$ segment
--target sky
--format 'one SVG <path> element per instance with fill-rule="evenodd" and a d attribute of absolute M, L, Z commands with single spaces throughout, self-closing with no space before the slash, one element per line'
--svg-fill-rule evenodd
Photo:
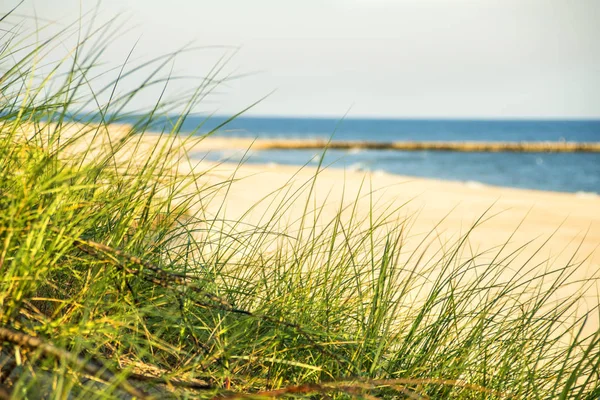
<path fill-rule="evenodd" d="M 600 118 L 600 0 L 312 0 L 293 1 L 283 0 L 104 0 L 100 6 L 99 20 L 117 15 L 122 32 L 104 55 L 107 65 L 120 65 L 135 45 L 130 61 L 142 60 L 176 50 L 191 42 L 200 46 L 226 46 L 180 54 L 172 69 L 183 75 L 203 76 L 223 55 L 229 59 L 222 73 L 241 77 L 227 81 L 202 107 L 201 111 L 229 114 L 239 111 L 266 95 L 271 94 L 248 112 L 257 115 L 315 116 L 339 117 L 347 113 L 354 117 L 523 118 Z M 91 1 L 69 0 L 27 0 L 19 12 L 59 23 L 69 22 L 93 5 Z M 2 10 L 17 1 L 4 0 Z"/>

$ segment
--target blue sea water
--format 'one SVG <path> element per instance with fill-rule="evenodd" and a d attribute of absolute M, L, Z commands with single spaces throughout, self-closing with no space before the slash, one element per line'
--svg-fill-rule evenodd
<path fill-rule="evenodd" d="M 334 168 L 346 168 L 376 171 L 380 170 L 396 174 L 461 181 L 472 181 L 493 185 L 555 191 L 600 193 L 600 153 L 466 153 L 446 151 L 425 151 L 411 152 L 388 150 L 331 150 L 326 153 L 323 163 Z M 387 141 L 492 141 L 507 142 L 530 141 L 557 141 L 600 142 L 600 120 L 567 121 L 555 120 L 416 120 L 366 119 L 286 118 L 252 117 L 240 117 L 220 129 L 216 135 L 226 137 L 293 139 L 317 139 Z M 248 152 L 245 163 L 272 163 L 293 165 L 316 164 L 320 159 L 323 151 L 313 150 L 269 150 Z M 237 162 L 244 156 L 244 152 L 217 151 L 206 154 L 195 154 L 210 160 L 225 160 Z M 224 117 L 212 117 L 202 125 L 199 134 L 210 131 L 224 121 Z M 192 132 L 204 118 L 191 116 L 183 125 L 182 132 Z"/>

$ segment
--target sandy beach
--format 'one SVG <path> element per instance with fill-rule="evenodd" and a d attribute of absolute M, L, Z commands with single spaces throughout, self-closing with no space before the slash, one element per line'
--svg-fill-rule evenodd
<path fill-rule="evenodd" d="M 564 257 L 579 248 L 580 257 L 590 256 L 587 262 L 596 266 L 600 265 L 600 254 L 594 251 L 600 243 L 600 196 L 584 193 L 569 193 L 529 190 L 490 186 L 475 182 L 455 182 L 395 175 L 382 172 L 363 172 L 332 168 L 326 168 L 319 171 L 315 191 L 317 198 L 316 204 L 325 203 L 326 213 L 336 213 L 341 201 L 349 202 L 358 197 L 359 209 L 369 208 L 369 202 L 375 202 L 375 209 L 391 204 L 402 207 L 394 214 L 400 219 L 411 217 L 411 234 L 416 236 L 425 234 L 434 229 L 442 237 L 451 238 L 464 233 L 485 213 L 484 221 L 470 236 L 471 243 L 476 249 L 491 249 L 503 243 L 513 235 L 511 242 L 519 243 L 536 238 L 538 242 L 552 236 L 543 254 L 551 258 L 556 257 L 562 252 Z M 207 162 L 200 162 L 194 168 L 214 168 L 214 174 L 228 175 L 236 171 L 237 182 L 231 186 L 227 201 L 227 210 L 234 215 L 240 215 L 267 194 L 285 186 L 293 175 L 294 184 L 301 184 L 311 180 L 317 172 L 317 167 L 299 167 L 270 164 L 266 165 L 247 164 L 241 166 L 224 163 L 217 167 Z M 225 139 L 208 139 L 192 146 L 191 151 L 198 152 L 231 148 L 240 149 L 249 144 L 247 140 Z"/>
<path fill-rule="evenodd" d="M 560 263 L 581 261 L 586 274 L 591 275 L 600 269 L 600 251 L 596 250 L 600 242 L 600 196 L 586 193 L 565 193 L 490 186 L 475 182 L 455 182 L 396 175 L 378 171 L 374 173 L 333 168 L 301 167 L 296 166 L 218 163 L 202 160 L 202 155 L 213 150 L 234 149 L 247 149 L 253 142 L 245 139 L 208 138 L 202 140 L 175 138 L 176 147 L 180 146 L 192 157 L 182 156 L 175 167 L 180 174 L 196 174 L 199 186 L 210 187 L 232 178 L 236 181 L 213 193 L 210 202 L 200 202 L 206 213 L 233 219 L 241 218 L 247 223 L 258 224 L 274 212 L 275 199 L 294 196 L 294 202 L 286 209 L 281 228 L 291 230 L 304 210 L 307 197 L 312 195 L 309 207 L 320 212 L 317 224 L 329 221 L 339 212 L 341 204 L 353 207 L 366 222 L 371 209 L 376 216 L 384 215 L 392 223 L 403 223 L 406 227 L 406 251 L 419 245 L 426 236 L 430 242 L 430 251 L 450 243 L 466 233 L 477 223 L 468 240 L 474 253 L 487 252 L 493 257 L 501 247 L 505 245 L 504 253 L 531 242 L 521 256 L 525 259 L 542 244 L 533 261 L 542 265 L 544 261 Z M 143 154 L 162 141 L 168 142 L 170 137 L 153 134 L 145 134 L 136 140 L 135 154 Z M 127 127 L 112 126 L 110 134 L 113 142 L 122 136 Z M 76 143 L 74 151 L 81 152 L 88 149 L 89 141 L 81 140 Z M 72 126 L 71 133 L 79 132 L 77 126 Z M 101 136 L 96 141 L 106 141 L 106 136 Z"/>

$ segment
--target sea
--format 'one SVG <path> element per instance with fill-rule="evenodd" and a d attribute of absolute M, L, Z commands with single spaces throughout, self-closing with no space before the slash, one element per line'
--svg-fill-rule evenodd
<path fill-rule="evenodd" d="M 464 182 L 478 184 L 563 192 L 571 192 L 592 196 L 600 193 L 600 153 L 509 153 L 434 151 L 354 150 L 305 150 L 215 151 L 194 154 L 193 157 L 215 161 L 242 162 L 252 164 L 315 165 L 320 164 L 329 168 L 345 168 L 349 170 L 370 171 Z M 319 139 L 373 141 L 492 141 L 496 142 L 545 141 L 600 142 L 600 120 L 471 120 L 425 119 L 290 118 L 278 117 L 238 117 L 217 130 L 214 135 L 220 137 L 256 138 L 265 139 Z M 181 128 L 182 133 L 206 134 L 226 121 L 227 117 L 212 117 L 194 116 L 187 119 Z"/>

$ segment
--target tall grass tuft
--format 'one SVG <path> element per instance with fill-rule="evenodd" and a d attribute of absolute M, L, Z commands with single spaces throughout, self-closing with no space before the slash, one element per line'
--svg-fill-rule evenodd
<path fill-rule="evenodd" d="M 492 259 L 468 252 L 468 233 L 438 251 L 427 251 L 428 237 L 408 255 L 403 246 L 409 233 L 409 221 L 397 220 L 397 208 L 373 209 L 363 215 L 355 202 L 341 203 L 338 213 L 328 220 L 314 201 L 320 166 L 312 179 L 299 186 L 289 185 L 264 197 L 260 221 L 251 226 L 242 217 L 230 221 L 220 205 L 237 178 L 235 174 L 215 180 L 211 167 L 188 168 L 187 144 L 204 137 L 178 133 L 184 118 L 223 81 L 221 63 L 191 91 L 171 100 L 160 97 L 152 109 L 130 115 L 128 105 L 152 87 L 166 87 L 175 77 L 164 73 L 175 53 L 137 65 L 124 64 L 119 70 L 105 71 L 97 60 L 114 37 L 113 22 L 94 27 L 91 20 L 68 27 L 39 42 L 18 29 L 13 15 L 3 17 L 0 53 L 0 302 L 0 398 L 238 398 L 283 396 L 501 399 L 600 398 L 600 335 L 597 325 L 598 304 L 583 311 L 580 294 L 556 302 L 555 295 L 581 265 L 574 260 L 565 265 L 530 265 L 501 247 Z M 143 133 L 155 128 L 157 119 L 179 109 L 171 129 L 150 140 Z M 48 58 L 54 48 L 73 35 L 78 39 L 65 58 L 51 62 Z M 287 221 L 292 207 L 304 209 L 299 221 Z M 106 76 L 110 71 L 117 76 L 107 84 Z M 537 252 L 529 246 L 518 251 Z"/>

